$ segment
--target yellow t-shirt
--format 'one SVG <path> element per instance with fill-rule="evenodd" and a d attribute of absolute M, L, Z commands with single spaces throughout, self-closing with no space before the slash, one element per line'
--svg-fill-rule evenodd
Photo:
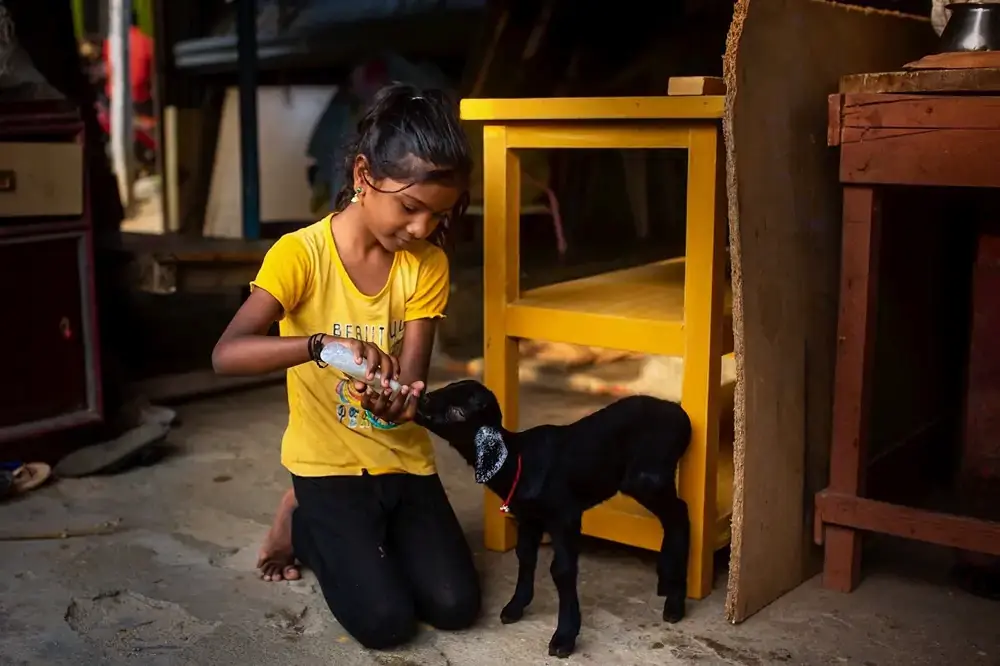
<path fill-rule="evenodd" d="M 284 315 L 279 323 L 281 336 L 307 336 L 320 332 L 346 338 L 355 338 L 376 344 L 381 350 L 398 356 L 402 346 L 405 321 L 443 317 L 449 291 L 449 268 L 445 252 L 428 242 L 417 243 L 412 250 L 396 252 L 386 285 L 377 295 L 368 296 L 359 291 L 346 272 L 335 245 L 330 217 L 280 238 L 268 252 L 251 287 L 264 289 L 282 304 Z M 397 425 L 384 422 L 360 407 L 361 398 L 345 375 L 332 368 L 321 368 L 312 362 L 287 370 L 289 422 L 282 440 L 281 463 L 293 474 L 306 477 L 390 473 L 434 474 L 435 469 L 432 445 L 426 431 L 413 423 Z"/>

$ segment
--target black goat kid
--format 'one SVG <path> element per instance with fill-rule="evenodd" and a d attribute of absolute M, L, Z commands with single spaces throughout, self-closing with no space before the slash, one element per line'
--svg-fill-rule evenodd
<path fill-rule="evenodd" d="M 521 432 L 510 432 L 501 427 L 502 414 L 495 396 L 478 381 L 459 381 L 425 395 L 418 410 L 417 422 L 446 441 L 474 468 L 476 479 L 506 501 L 504 506 L 517 518 L 519 571 L 513 596 L 500 615 L 503 624 L 518 622 L 533 598 L 537 554 L 544 531 L 551 535 L 553 551 L 551 573 L 559 598 L 558 625 L 549 645 L 549 655 L 567 657 L 573 652 L 581 624 L 577 585 L 582 513 L 621 492 L 637 500 L 663 523 L 664 535 L 657 565 L 659 595 L 665 597 L 663 620 L 673 623 L 684 618 L 689 544 L 689 519 L 686 503 L 677 496 L 675 479 L 678 464 L 692 436 L 690 419 L 678 404 L 640 395 L 622 399 L 568 426 L 544 425 Z"/>

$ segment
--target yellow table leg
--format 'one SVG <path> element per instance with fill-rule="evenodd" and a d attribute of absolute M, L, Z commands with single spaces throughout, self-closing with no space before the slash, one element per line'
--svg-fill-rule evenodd
<path fill-rule="evenodd" d="M 484 129 L 484 382 L 496 395 L 503 413 L 505 427 L 515 430 L 518 426 L 518 361 L 516 341 L 506 335 L 506 306 L 519 296 L 519 232 L 520 164 L 515 152 L 507 150 L 507 129 L 503 126 L 487 125 Z M 516 544 L 515 525 L 499 510 L 502 500 L 487 489 L 484 500 L 484 529 L 485 545 L 488 550 L 503 551 L 512 549 Z"/>
<path fill-rule="evenodd" d="M 691 442 L 680 467 L 680 495 L 687 502 L 691 523 L 691 544 L 688 577 L 688 595 L 697 600 L 711 593 L 713 578 L 713 560 L 716 536 L 716 494 L 719 427 L 719 402 L 723 332 L 723 316 L 725 223 L 724 189 L 718 179 L 718 139 L 715 125 L 705 125 L 691 128 L 688 168 L 686 265 L 684 300 L 684 325 L 686 344 L 682 389 L 682 405 L 691 419 L 693 430 Z"/>

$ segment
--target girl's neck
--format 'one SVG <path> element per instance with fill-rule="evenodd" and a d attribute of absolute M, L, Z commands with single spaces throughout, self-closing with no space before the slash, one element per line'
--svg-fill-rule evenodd
<path fill-rule="evenodd" d="M 367 228 L 357 207 L 349 205 L 346 209 L 331 218 L 332 232 L 336 245 L 341 256 L 361 258 L 367 257 L 374 253 L 385 253 L 385 250 Z"/>

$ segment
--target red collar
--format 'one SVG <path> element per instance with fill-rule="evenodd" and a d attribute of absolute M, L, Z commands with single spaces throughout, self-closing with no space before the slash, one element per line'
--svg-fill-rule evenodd
<path fill-rule="evenodd" d="M 518 485 L 522 469 L 522 462 L 521 455 L 517 454 L 517 465 L 514 480 L 506 499 L 500 507 L 501 512 L 505 513 L 509 513 L 510 509 L 510 504 L 513 498 Z"/>

